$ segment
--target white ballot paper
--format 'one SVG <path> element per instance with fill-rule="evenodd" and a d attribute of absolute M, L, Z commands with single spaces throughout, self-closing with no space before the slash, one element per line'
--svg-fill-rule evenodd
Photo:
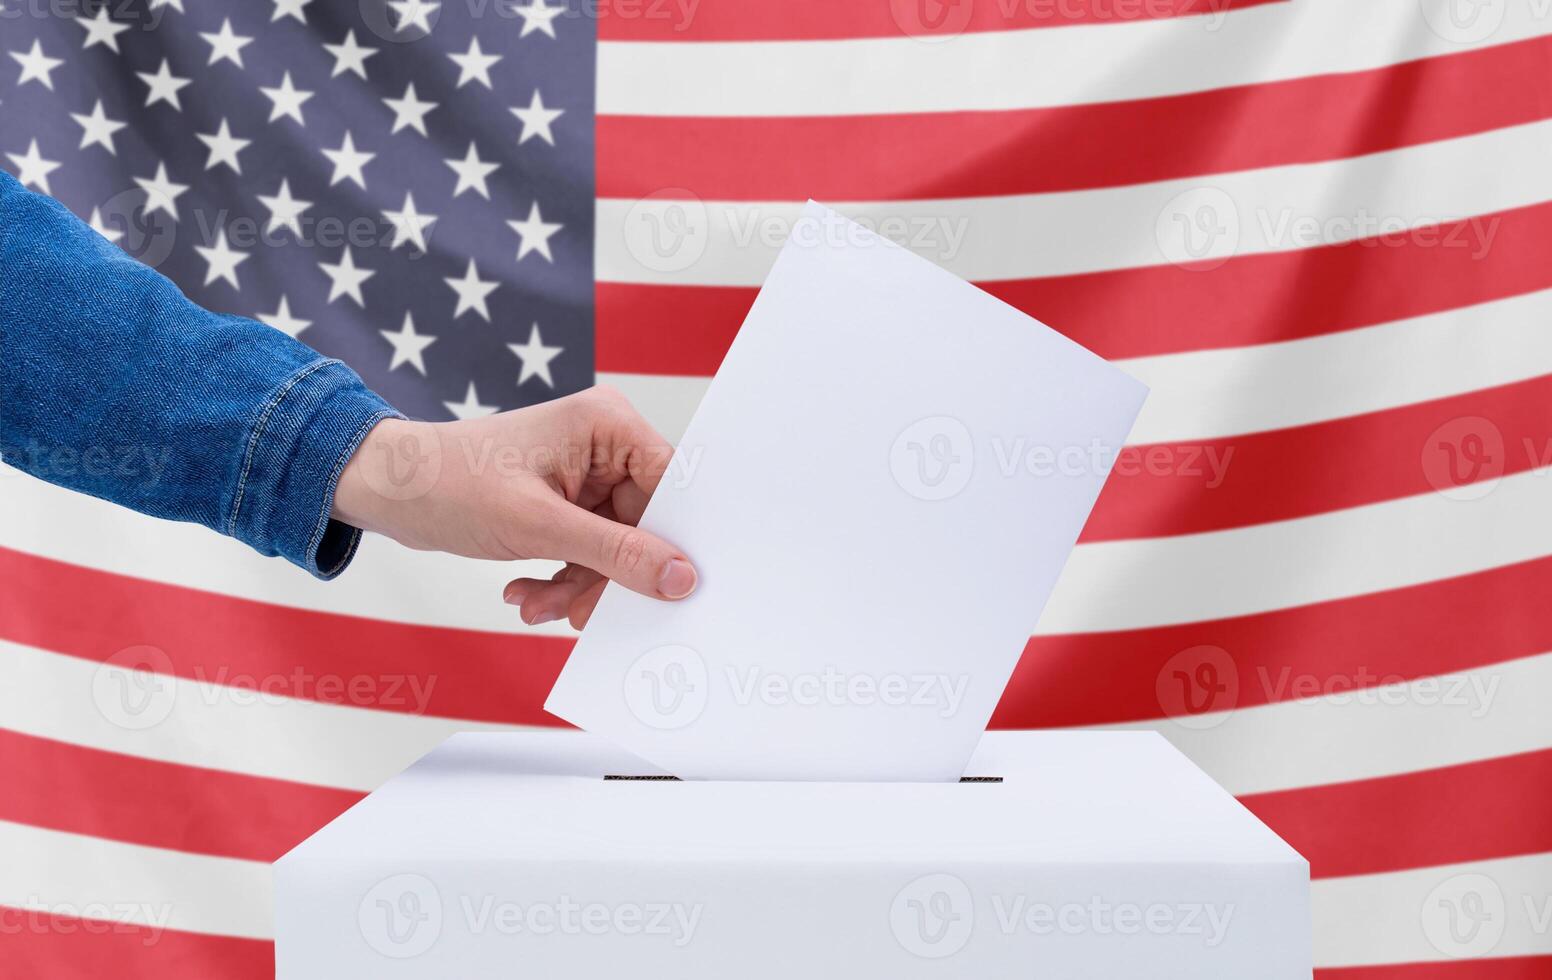
<path fill-rule="evenodd" d="M 1063 336 L 931 263 L 812 201 L 806 206 L 701 404 L 640 524 L 684 549 L 701 574 L 697 591 L 684 602 L 659 602 L 610 584 L 545 704 L 548 711 L 686 779 L 951 781 L 961 777 L 1147 393 L 1145 386 Z"/>

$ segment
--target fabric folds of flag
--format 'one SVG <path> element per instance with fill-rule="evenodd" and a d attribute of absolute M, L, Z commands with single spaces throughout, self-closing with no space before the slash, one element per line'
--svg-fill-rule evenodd
<path fill-rule="evenodd" d="M 1107 726 L 1159 730 L 1312 861 L 1317 974 L 1324 980 L 1527 980 L 1552 976 L 1552 514 L 1552 9 L 1547 0 L 1098 0 L 505 2 L 137 0 L 68 12 L 8 0 L 0 26 L 0 163 L 162 269 L 205 306 L 267 320 L 349 363 L 406 412 L 445 419 L 523 405 L 601 381 L 617 385 L 672 439 L 683 429 L 804 199 L 832 204 L 1135 372 L 1154 391 L 993 721 L 999 727 Z M 199 529 L 146 519 L 0 469 L 0 918 L 5 963 L 20 976 L 257 977 L 272 975 L 269 862 L 453 731 L 556 725 L 539 707 L 572 642 L 562 626 L 525 627 L 494 599 L 510 571 L 368 541 L 348 575 L 325 586 Z"/>

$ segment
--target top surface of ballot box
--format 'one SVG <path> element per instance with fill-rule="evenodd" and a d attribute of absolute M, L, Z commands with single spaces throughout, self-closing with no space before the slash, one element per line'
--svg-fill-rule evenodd
<path fill-rule="evenodd" d="M 987 734 L 966 775 L 997 780 L 955 784 L 695 782 L 604 778 L 659 774 L 651 767 L 589 735 L 560 733 L 457 735 L 277 862 L 277 969 L 280 979 L 515 977 L 1053 977 L 1307 980 L 1311 973 L 1308 867 L 1304 860 L 1160 737 L 1150 733 L 1009 732 Z"/>

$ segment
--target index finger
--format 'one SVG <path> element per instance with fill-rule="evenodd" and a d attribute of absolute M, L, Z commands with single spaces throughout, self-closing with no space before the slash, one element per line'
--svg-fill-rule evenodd
<path fill-rule="evenodd" d="M 601 455 L 602 473 L 595 467 L 595 474 L 618 481 L 629 479 L 649 497 L 657 488 L 673 457 L 674 449 L 635 409 L 624 396 L 610 388 L 600 388 L 604 409 L 595 427 L 595 444 L 603 451 Z"/>

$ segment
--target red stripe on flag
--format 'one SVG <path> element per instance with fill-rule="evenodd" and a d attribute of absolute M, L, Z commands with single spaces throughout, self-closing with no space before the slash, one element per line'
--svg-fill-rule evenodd
<path fill-rule="evenodd" d="M 1386 872 L 1552 851 L 1552 749 L 1462 765 L 1376 779 L 1242 797 L 1240 801 L 1311 863 L 1311 876 L 1321 878 Z"/>
<path fill-rule="evenodd" d="M 1552 651 L 1552 563 L 1549 557 L 1455 578 L 1339 600 L 1235 618 L 1135 630 L 1032 638 L 991 721 L 992 727 L 1009 729 L 1084 726 L 1151 720 L 1176 715 L 1225 711 L 1325 694 L 1337 694 L 1470 669 Z"/>
<path fill-rule="evenodd" d="M 64 916 L 44 916 L 41 925 L 28 926 L 23 911 L 0 907 L 0 923 L 23 926 L 7 942 L 7 965 L 20 977 L 47 977 L 53 980 L 99 980 L 104 977 L 126 980 L 272 980 L 275 974 L 273 943 L 183 932 L 120 929 L 107 923 L 90 923 L 90 932 L 81 928 L 87 921 Z M 1314 970 L 1315 980 L 1544 980 L 1552 975 L 1552 955 L 1349 968 L 1330 968 Z"/>
<path fill-rule="evenodd" d="M 367 695 L 345 704 L 411 713 L 421 706 L 402 700 L 407 687 L 389 685 L 407 677 L 433 689 L 424 706 L 428 714 L 500 723 L 562 725 L 541 706 L 573 641 L 408 625 L 259 603 L 122 576 L 0 549 L 0 579 L 7 581 L 12 601 L 0 606 L 0 638 L 98 662 L 131 645 L 152 644 L 163 650 L 177 675 L 244 687 L 259 678 L 268 693 L 340 703 L 324 696 L 324 678 L 340 691 L 365 681 Z M 1202 710 L 1221 710 L 1309 696 L 1309 680 L 1362 687 L 1483 666 L 1552 650 L 1552 609 L 1542 599 L 1552 591 L 1552 557 L 1417 586 L 1236 618 L 1126 631 L 1033 638 L 991 723 L 1003 729 L 1104 724 L 1164 717 L 1158 678 L 1178 655 L 1207 646 L 1223 649 L 1240 684 L 1233 703 L 1215 703 Z"/>
<path fill-rule="evenodd" d="M 1314 877 L 1371 874 L 1552 851 L 1552 750 L 1423 772 L 1243 797 L 1242 802 L 1308 860 Z M 133 758 L 58 744 L 46 750 L 26 750 L 5 763 L 5 776 L 19 778 L 18 793 L 49 784 L 71 784 L 73 794 L 30 805 L 6 805 L 0 820 L 180 851 L 271 862 L 311 836 L 361 796 L 349 791 L 319 791 L 280 781 Z M 148 799 L 170 793 L 195 813 L 190 817 L 168 817 L 171 806 Z M 229 792 L 251 807 L 251 812 L 215 799 Z M 303 815 L 285 811 L 296 802 L 310 809 Z M 11 735 L 0 746 L 11 750 L 19 737 Z M 39 772 L 45 766 L 56 766 L 62 773 Z"/>
<path fill-rule="evenodd" d="M 18 643 L 101 662 L 130 647 L 150 646 L 165 654 L 172 674 L 206 683 L 349 706 L 523 725 L 561 725 L 541 705 L 574 641 L 570 638 L 494 633 L 407 624 L 286 607 L 98 571 L 0 548 L 0 579 L 7 583 L 7 602 L 0 604 L 0 636 Z"/>
<path fill-rule="evenodd" d="M 659 117 L 599 116 L 597 123 L 597 194 L 603 198 L 638 198 L 654 194 L 721 201 L 822 200 L 840 201 L 975 197 L 1073 191 L 1350 157 L 1514 126 L 1552 116 L 1552 100 L 1525 78 L 1552 76 L 1552 36 L 1344 75 L 1329 75 L 1142 100 L 1040 109 L 828 117 Z M 964 165 L 945 165 L 944 146 Z M 1408 106 L 1428 106 L 1427 112 L 1398 111 Z"/>
<path fill-rule="evenodd" d="M 1141 3 L 1110 0 L 994 0 L 953 0 L 925 3 L 921 0 L 872 0 L 856 4 L 831 0 L 784 0 L 780 3 L 752 3 L 747 0 L 600 0 L 598 7 L 598 34 L 600 41 L 701 41 L 808 40 L 906 36 L 944 38 L 965 32 L 984 32 L 1140 21 L 1189 16 L 1204 17 L 1204 29 L 1214 29 L 1219 17 L 1231 11 L 1282 0 L 1147 0 Z"/>
<path fill-rule="evenodd" d="M 1208 441 L 1134 446 L 1123 450 L 1080 538 L 1088 542 L 1197 533 L 1301 517 L 1460 486 L 1552 464 L 1552 374 L 1536 379 L 1412 405 L 1317 424 Z M 1450 451 L 1469 439 L 1480 439 L 1488 456 L 1468 469 L 1456 471 Z"/>
<path fill-rule="evenodd" d="M 1426 232 L 1236 258 L 1208 271 L 1166 265 L 1068 276 L 980 283 L 984 289 L 1109 359 L 1256 345 L 1332 333 L 1457 308 L 1552 287 L 1552 202 L 1452 222 Z M 758 290 L 753 288 L 649 285 L 601 282 L 596 286 L 598 371 L 618 373 L 707 376 L 714 373 Z M 1476 250 L 1489 231 L 1494 237 L 1483 255 Z"/>
<path fill-rule="evenodd" d="M 7 787 L 0 799 L 0 820 L 172 850 L 268 862 L 274 861 L 363 797 L 356 792 L 144 759 L 87 748 L 0 729 L 0 785 Z"/>
<path fill-rule="evenodd" d="M 9 792 L 0 802 L 0 820 L 178 851 L 270 862 L 289 851 L 359 799 L 362 794 L 135 758 L 0 731 L 0 774 Z M 1552 750 L 1416 773 L 1248 796 L 1241 801 L 1310 861 L 1314 878 L 1376 873 L 1552 851 Z"/>
<path fill-rule="evenodd" d="M 3 957 L 4 974 L 8 977 L 59 980 L 241 980 L 275 980 L 274 949 L 271 942 L 121 924 L 66 915 L 56 915 L 0 906 L 0 932 L 6 935 Z"/>
<path fill-rule="evenodd" d="M 713 376 L 756 296 L 757 289 L 742 287 L 666 286 L 598 281 L 595 285 L 595 334 L 597 371 L 602 372 L 666 375 Z"/>
<path fill-rule="evenodd" d="M 1348 968 L 1329 968 L 1315 970 L 1315 980 L 1547 980 L 1552 977 L 1552 955 L 1510 958 L 1468 959 L 1456 961 Z"/>

